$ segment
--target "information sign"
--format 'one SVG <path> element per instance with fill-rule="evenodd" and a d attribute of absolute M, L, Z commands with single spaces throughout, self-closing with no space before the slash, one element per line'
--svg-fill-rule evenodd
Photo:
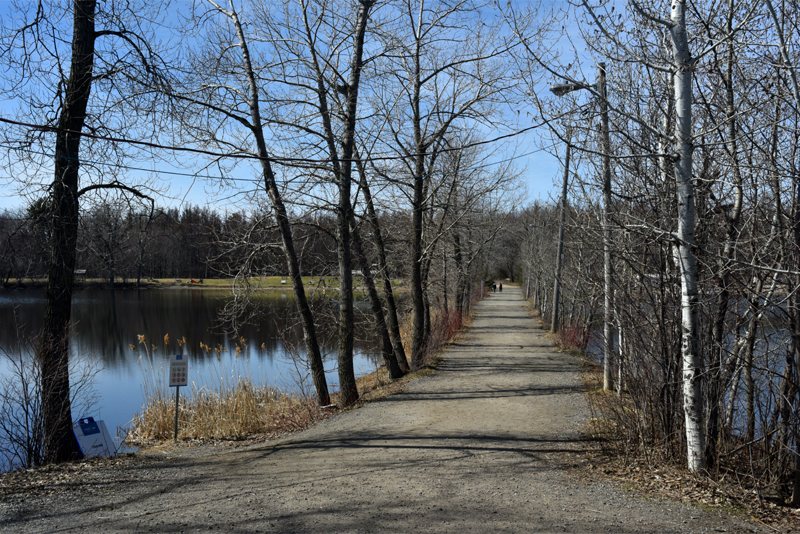
<path fill-rule="evenodd" d="M 87 417 L 79 420 L 78 424 L 74 425 L 73 431 L 77 440 L 84 458 L 103 457 L 115 456 L 115 450 L 113 442 L 103 421 L 96 421 L 91 417 Z"/>
<path fill-rule="evenodd" d="M 169 376 L 170 378 L 169 383 L 169 387 L 182 386 L 188 386 L 188 355 L 174 355 L 170 357 Z"/>

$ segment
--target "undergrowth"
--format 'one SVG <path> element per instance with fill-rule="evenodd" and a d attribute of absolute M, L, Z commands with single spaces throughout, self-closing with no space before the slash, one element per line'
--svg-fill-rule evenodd
<path fill-rule="evenodd" d="M 203 440 L 224 439 L 228 440 L 243 439 L 256 434 L 278 434 L 302 429 L 325 416 L 325 410 L 318 408 L 313 399 L 285 394 L 273 388 L 253 385 L 249 379 L 242 378 L 235 386 L 218 391 L 192 387 L 191 395 L 181 395 L 179 405 L 179 439 L 196 439 Z M 127 440 L 133 444 L 144 444 L 174 438 L 175 410 L 175 399 L 159 394 L 147 397 L 143 411 L 136 414 Z"/>
<path fill-rule="evenodd" d="M 785 495 L 760 487 L 753 473 L 757 457 L 747 465 L 735 462 L 735 457 L 723 460 L 714 474 L 698 474 L 689 472 L 684 463 L 676 460 L 683 452 L 682 437 L 678 428 L 669 439 L 654 439 L 653 424 L 635 404 L 633 398 L 625 388 L 621 393 L 603 390 L 602 366 L 586 357 L 582 351 L 587 341 L 580 331 L 557 335 L 554 343 L 561 348 L 582 355 L 584 371 L 582 377 L 591 414 L 586 430 L 599 446 L 586 466 L 625 484 L 633 483 L 640 490 L 704 507 L 723 509 L 730 512 L 747 514 L 751 519 L 777 532 L 797 532 L 800 528 L 800 515 L 797 510 L 785 505 Z M 629 382 L 626 387 L 638 387 Z"/>
<path fill-rule="evenodd" d="M 274 387 L 255 384 L 247 369 L 227 369 L 222 364 L 213 374 L 214 382 L 199 385 L 194 381 L 180 392 L 178 406 L 178 440 L 238 440 L 261 434 L 280 434 L 303 429 L 327 415 L 329 411 L 317 406 L 311 396 L 285 393 Z M 135 414 L 126 441 L 135 445 L 143 445 L 175 438 L 175 394 L 168 384 L 168 371 L 164 362 L 156 363 L 151 355 L 145 336 L 139 336 L 139 343 L 145 347 L 145 354 L 139 360 L 144 370 L 144 380 L 142 385 L 145 401 L 141 412 Z M 169 338 L 165 335 L 165 344 L 169 345 Z"/>

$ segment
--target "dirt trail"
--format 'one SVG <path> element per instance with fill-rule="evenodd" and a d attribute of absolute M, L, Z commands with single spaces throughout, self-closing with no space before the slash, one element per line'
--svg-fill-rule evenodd
<path fill-rule="evenodd" d="M 745 519 L 674 503 L 663 503 L 620 491 L 610 484 L 586 480 L 564 468 L 583 461 L 580 427 L 587 416 L 574 358 L 555 352 L 524 308 L 518 288 L 508 287 L 479 303 L 477 319 L 466 337 L 447 351 L 439 373 L 411 383 L 405 392 L 339 416 L 284 440 L 236 451 L 197 457 L 179 455 L 119 469 L 116 483 L 88 483 L 67 493 L 7 500 L 0 504 L 0 530 L 7 532 L 279 532 L 283 533 L 452 532 L 762 532 L 762 526 Z"/>

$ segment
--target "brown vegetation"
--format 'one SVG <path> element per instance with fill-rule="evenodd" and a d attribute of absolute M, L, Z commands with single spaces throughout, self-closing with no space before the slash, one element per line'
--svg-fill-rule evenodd
<path fill-rule="evenodd" d="M 303 429 L 337 412 L 338 393 L 331 396 L 332 405 L 320 407 L 312 397 L 283 392 L 273 387 L 255 385 L 250 377 L 240 376 L 235 380 L 222 379 L 211 389 L 192 386 L 188 395 L 181 395 L 179 399 L 179 427 L 177 439 L 182 441 L 237 440 L 270 438 Z M 148 446 L 174 439 L 175 411 L 175 398 L 167 386 L 164 370 L 150 366 L 145 375 L 144 389 L 146 400 L 143 410 L 135 415 L 125 442 L 139 446 Z M 438 354 L 466 325 L 460 315 L 453 311 L 441 311 L 434 313 L 431 342 L 426 349 L 424 366 L 399 380 L 391 380 L 384 365 L 374 372 L 356 379 L 360 394 L 359 403 L 377 400 L 401 391 L 409 380 L 425 375 L 435 368 Z M 408 317 L 401 330 L 404 340 L 410 337 L 411 322 Z M 219 377 L 231 375 L 220 368 Z M 147 343 L 142 336 L 139 341 L 147 348 Z M 147 359 L 142 363 L 147 367 Z"/>
<path fill-rule="evenodd" d="M 713 477 L 688 472 L 684 464 L 676 461 L 671 451 L 655 442 L 642 443 L 641 436 L 645 433 L 641 427 L 648 422 L 626 391 L 620 395 L 603 389 L 603 367 L 583 356 L 584 372 L 582 377 L 592 415 L 586 430 L 599 444 L 583 467 L 602 477 L 608 477 L 652 495 L 667 499 L 693 503 L 699 506 L 723 509 L 747 515 L 752 519 L 778 532 L 796 532 L 800 525 L 798 510 L 785 505 L 787 495 L 761 487 L 754 476 L 758 463 L 754 454 L 752 464 L 744 464 L 735 456 L 729 461 L 720 463 L 720 471 Z M 563 336 L 557 336 L 556 345 L 580 353 L 575 346 L 565 346 Z"/>

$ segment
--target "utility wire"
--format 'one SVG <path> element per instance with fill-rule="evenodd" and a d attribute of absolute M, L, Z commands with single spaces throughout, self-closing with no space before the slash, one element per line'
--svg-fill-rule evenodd
<path fill-rule="evenodd" d="M 331 158 L 319 159 L 297 158 L 268 156 L 264 157 L 252 154 L 229 154 L 194 148 L 165 145 L 150 142 L 105 136 L 85 132 L 59 128 L 47 125 L 40 125 L 13 120 L 0 117 L 0 122 L 47 132 L 66 132 L 94 139 L 128 144 L 178 152 L 184 152 L 207 155 L 222 158 L 262 160 L 280 164 L 294 164 L 299 163 L 318 164 L 331 163 Z M 459 147 L 445 148 L 440 149 L 438 153 L 452 152 L 493 143 L 506 139 L 512 138 L 547 124 L 546 120 L 526 128 L 487 140 L 473 142 Z M 422 156 L 434 155 L 433 151 L 404 155 L 371 157 L 362 159 L 354 158 L 347 160 L 342 159 L 341 162 L 367 162 L 400 160 Z"/>
<path fill-rule="evenodd" d="M 142 168 L 114 163 L 63 157 L 67 159 L 77 161 L 81 164 L 112 167 L 125 170 L 144 172 L 160 175 L 178 176 L 199 179 L 257 183 L 261 182 L 261 178 L 239 178 L 220 176 L 203 175 L 195 173 L 190 173 Z M 544 151 L 553 147 L 544 147 L 502 160 L 481 165 L 471 168 L 477 170 L 506 163 Z M 48 153 L 36 150 L 0 143 L 1 148 L 49 157 L 55 157 L 55 154 Z M 393 183 L 404 180 L 403 178 L 378 178 L 388 183 Z M 310 182 L 317 185 L 334 183 L 332 181 L 319 180 Z M 288 179 L 276 179 L 277 183 L 286 184 L 296 180 Z M 429 177 L 435 174 L 444 174 L 443 170 L 436 173 L 430 173 L 422 177 Z M 358 184 L 360 180 L 351 180 L 351 184 Z M 11 177 L 3 177 L 2 178 L 10 181 Z M 416 178 L 412 176 L 405 179 L 409 180 Z"/>

